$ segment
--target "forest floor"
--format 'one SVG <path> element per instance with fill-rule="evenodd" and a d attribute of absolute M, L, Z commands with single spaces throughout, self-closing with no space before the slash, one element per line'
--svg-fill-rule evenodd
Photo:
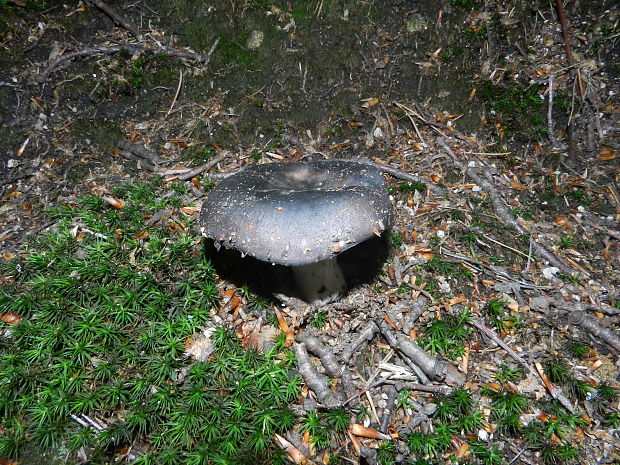
<path fill-rule="evenodd" d="M 618 186 L 620 151 L 620 7 L 613 1 L 571 3 L 560 16 L 555 2 L 447 0 L 423 6 L 392 0 L 287 2 L 255 0 L 206 3 L 185 0 L 0 2 L 0 260 L 1 380 L 0 463 L 40 463 L 41 456 L 76 463 L 122 460 L 137 463 L 349 463 L 611 464 L 620 462 L 620 191 Z M 303 159 L 364 157 L 383 166 L 396 217 L 392 230 L 383 239 L 389 255 L 372 276 L 349 276 L 350 289 L 341 300 L 318 308 L 281 296 L 246 275 L 261 264 L 235 256 L 228 264 L 201 243 L 193 221 L 218 174 L 257 164 Z M 204 274 L 216 293 L 203 300 L 186 297 L 177 305 L 197 310 L 180 332 L 154 333 L 158 345 L 148 346 L 148 327 L 166 326 L 142 307 L 120 314 L 117 296 L 112 318 L 102 314 L 109 308 L 85 299 L 80 308 L 102 308 L 93 333 L 105 347 L 140 336 L 142 367 L 127 354 L 115 354 L 115 376 L 102 376 L 102 359 L 114 358 L 81 346 L 87 319 L 78 313 L 60 317 L 44 312 L 41 299 L 79 301 L 97 280 L 106 285 L 109 275 L 86 270 L 106 261 L 153 276 L 153 289 L 177 299 L 174 281 Z M 256 374 L 235 344 L 259 349 L 267 375 L 256 396 L 267 396 L 282 415 L 275 423 L 252 415 L 267 408 L 240 396 L 246 410 L 226 404 L 220 433 L 206 432 L 208 405 L 237 388 L 224 387 L 234 371 Z M 220 384 L 207 388 L 191 378 L 201 362 Z M 215 396 L 185 413 L 181 406 L 192 402 L 191 386 Z M 62 370 L 84 383 L 70 391 L 55 384 Z M 183 393 L 177 407 L 163 410 L 162 393 Z M 51 344 L 41 333 L 67 327 L 70 335 Z M 239 430 L 228 418 L 236 413 L 251 422 Z M 206 271 L 193 262 L 207 255 L 215 267 Z M 113 243 L 122 251 L 115 255 L 96 241 Z M 232 342 L 214 327 L 225 328 L 237 336 Z M 205 290 L 190 279 L 188 294 Z M 353 269 L 365 260 L 352 254 Z M 267 385 L 276 379 L 291 390 Z M 169 361 L 159 376 L 158 359 Z M 86 407 L 80 396 L 97 397 Z M 178 425 L 195 414 L 196 424 Z M 225 371 L 211 372 L 219 359 Z M 138 372 L 149 382 L 138 387 Z"/>

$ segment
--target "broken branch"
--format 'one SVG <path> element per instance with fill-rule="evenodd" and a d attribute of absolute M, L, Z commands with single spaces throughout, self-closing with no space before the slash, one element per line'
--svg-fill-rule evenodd
<path fill-rule="evenodd" d="M 133 35 L 138 41 L 142 41 L 142 37 L 138 31 L 131 22 L 126 19 L 121 15 L 113 8 L 101 0 L 87 0 L 88 3 L 90 3 L 99 9 L 104 13 L 111 18 L 114 23 L 120 26 L 125 29 Z"/>
<path fill-rule="evenodd" d="M 343 405 L 344 400 L 339 393 L 334 393 L 329 386 L 327 378 L 318 372 L 310 360 L 306 347 L 304 343 L 294 343 L 292 346 L 298 365 L 299 371 L 309 389 L 314 392 L 319 402 L 328 408 L 337 408 Z"/>
<path fill-rule="evenodd" d="M 513 216 L 511 210 L 504 203 L 501 196 L 495 187 L 482 175 L 477 172 L 474 168 L 469 166 L 465 167 L 462 165 L 453 151 L 447 144 L 443 138 L 439 138 L 437 142 L 451 158 L 455 164 L 461 168 L 474 182 L 487 192 L 496 213 L 505 223 L 513 227 L 517 233 L 524 235 L 530 235 Z M 571 274 L 575 271 L 572 266 L 549 250 L 541 243 L 532 240 L 532 246 L 538 253 L 550 263 L 566 273 Z M 491 177 L 489 173 L 487 177 Z"/>

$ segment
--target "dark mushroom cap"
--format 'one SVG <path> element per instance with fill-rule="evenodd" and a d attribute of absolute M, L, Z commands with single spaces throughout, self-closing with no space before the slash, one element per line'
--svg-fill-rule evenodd
<path fill-rule="evenodd" d="M 337 254 L 389 228 L 392 222 L 392 210 L 383 175 L 377 170 L 362 164 L 335 160 L 326 161 L 278 163 L 255 166 L 219 182 L 204 201 L 199 222 L 203 235 L 226 247 L 231 247 L 261 260 L 284 265 L 303 265 L 331 258 Z"/>

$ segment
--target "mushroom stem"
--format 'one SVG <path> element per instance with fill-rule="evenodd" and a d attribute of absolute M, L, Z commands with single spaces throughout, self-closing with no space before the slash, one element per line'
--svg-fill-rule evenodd
<path fill-rule="evenodd" d="M 346 281 L 340 267 L 337 262 L 337 258 L 335 257 L 330 259 L 306 265 L 292 267 L 299 290 L 302 296 L 306 302 L 316 305 L 322 305 L 336 300 L 346 289 Z"/>

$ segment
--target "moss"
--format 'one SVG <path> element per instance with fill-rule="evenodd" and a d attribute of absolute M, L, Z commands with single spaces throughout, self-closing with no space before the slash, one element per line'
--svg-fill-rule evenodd
<path fill-rule="evenodd" d="M 245 69 L 255 69 L 257 65 L 258 61 L 257 53 L 246 49 L 241 45 L 246 42 L 248 35 L 247 33 L 241 33 L 233 38 L 227 39 L 222 39 L 219 46 L 219 52 L 223 61 L 227 63 L 234 63 Z"/>
<path fill-rule="evenodd" d="M 543 86 L 538 84 L 527 85 L 516 82 L 504 82 L 496 84 L 488 80 L 482 80 L 478 90 L 478 96 L 486 105 L 489 109 L 495 111 L 495 122 L 499 123 L 505 134 L 527 140 L 537 139 L 547 130 L 543 113 L 543 101 L 540 96 Z"/>

